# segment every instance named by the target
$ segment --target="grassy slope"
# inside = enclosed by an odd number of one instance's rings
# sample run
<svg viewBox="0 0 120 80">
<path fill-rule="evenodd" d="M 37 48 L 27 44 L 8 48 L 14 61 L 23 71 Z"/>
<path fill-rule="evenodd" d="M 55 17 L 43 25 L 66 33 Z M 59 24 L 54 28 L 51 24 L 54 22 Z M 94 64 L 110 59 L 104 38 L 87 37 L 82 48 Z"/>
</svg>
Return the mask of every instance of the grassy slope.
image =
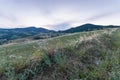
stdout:
<svg viewBox="0 0 120 80">
<path fill-rule="evenodd" d="M 79 79 L 92 79 L 90 80 L 97 79 L 101 79 L 101 80 L 105 79 L 109 79 L 113 78 L 114 79 L 119 77 L 116 77 L 116 73 L 117 75 L 120 74 L 116 70 L 116 66 L 118 66 L 119 62 L 119 49 L 118 49 L 120 45 L 120 30 L 115 31 L 115 32 L 110 35 L 110 36 L 105 34 L 110 32 L 108 31 L 101 30 L 99 31 L 86 32 L 80 33 L 76 33 L 58 37 L 49 39 L 48 40 L 38 41 L 20 43 L 2 46 L 0 48 L 0 71 L 3 72 L 5 71 L 4 75 L 8 76 L 8 78 L 12 80 L 16 78 L 22 78 L 24 80 L 27 78 L 34 76 L 34 78 L 37 73 L 38 75 L 39 76 L 35 78 L 35 80 L 39 79 L 48 80 L 57 80 L 55 79 L 61 80 L 65 80 L 70 79 L 68 80 Z M 15 75 L 16 72 L 19 75 Z M 34 67 L 30 65 L 32 65 L 33 63 Z M 15 67 L 13 71 L 13 66 Z M 24 74 L 24 75 L 19 74 L 21 73 Z M 27 68 L 27 73 L 26 71 Z"/>
<path fill-rule="evenodd" d="M 28 62 L 32 57 L 38 57 L 40 51 L 41 54 L 41 51 L 39 50 L 43 49 L 47 49 L 47 50 L 51 49 L 51 50 L 56 48 L 69 46 L 71 45 L 75 45 L 76 42 L 79 41 L 80 36 L 81 37 L 83 38 L 87 36 L 90 36 L 96 33 L 100 33 L 104 31 L 100 31 L 96 32 L 91 32 L 87 33 L 87 32 L 80 33 L 76 33 L 63 36 L 58 37 L 45 40 L 35 41 L 17 43 L 13 43 L 0 46 L 0 56 L 1 54 L 0 58 L 1 56 L 0 61 L 1 61 L 0 64 L 3 65 L 9 61 L 11 62 L 11 59 L 13 63 L 13 60 L 18 63 L 19 61 L 17 60 L 25 60 L 25 62 L 28 58 Z"/>
</svg>

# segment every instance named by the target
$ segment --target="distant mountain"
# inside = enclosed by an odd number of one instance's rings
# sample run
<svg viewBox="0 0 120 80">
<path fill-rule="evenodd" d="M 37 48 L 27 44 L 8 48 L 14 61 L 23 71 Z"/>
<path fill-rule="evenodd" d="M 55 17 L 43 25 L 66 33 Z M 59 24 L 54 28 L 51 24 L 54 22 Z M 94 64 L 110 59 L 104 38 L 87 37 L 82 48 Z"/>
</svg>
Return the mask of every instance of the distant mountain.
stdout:
<svg viewBox="0 0 120 80">
<path fill-rule="evenodd" d="M 25 28 L 20 28 L 6 29 L 0 29 L 0 33 L 3 32 L 7 33 L 5 32 L 9 33 L 7 32 L 19 33 L 23 33 L 21 34 L 27 33 L 31 34 L 44 33 L 55 32 L 52 30 L 50 30 L 43 28 L 29 27 Z"/>
<path fill-rule="evenodd" d="M 68 29 L 64 31 L 62 31 L 60 32 L 71 33 L 78 32 L 89 31 L 98 30 L 106 28 L 120 28 L 120 26 L 115 26 L 111 25 L 107 26 L 98 25 L 90 24 L 86 24 L 76 27 Z"/>
<path fill-rule="evenodd" d="M 106 28 L 120 28 L 120 26 L 111 26 L 113 25 L 107 26 L 96 25 L 90 24 L 84 24 L 84 25 L 72 28 L 62 31 L 58 31 L 50 30 L 43 28 L 37 28 L 33 26 L 34 27 L 20 28 L 6 29 L 4 29 L 0 28 L 0 44 L 2 44 L 15 39 L 18 39 L 27 37 L 32 36 L 32 39 L 41 39 L 53 37 L 66 34 L 67 33 L 81 32 L 86 31 L 98 30 Z"/>
<path fill-rule="evenodd" d="M 20 28 L 6 29 L 0 29 L 0 44 L 4 44 L 3 43 L 8 41 L 11 40 L 22 38 L 35 35 L 42 33 L 53 33 L 56 31 L 46 29 L 44 28 L 28 27 L 26 28 Z"/>
</svg>

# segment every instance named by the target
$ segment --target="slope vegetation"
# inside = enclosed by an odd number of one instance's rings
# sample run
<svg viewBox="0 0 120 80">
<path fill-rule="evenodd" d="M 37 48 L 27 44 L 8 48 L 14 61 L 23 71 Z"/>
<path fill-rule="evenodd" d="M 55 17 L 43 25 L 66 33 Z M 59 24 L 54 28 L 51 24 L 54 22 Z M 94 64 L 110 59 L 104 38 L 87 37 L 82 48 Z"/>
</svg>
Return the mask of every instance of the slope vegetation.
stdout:
<svg viewBox="0 0 120 80">
<path fill-rule="evenodd" d="M 0 46 L 0 65 L 1 79 L 4 80 L 73 80 L 77 79 L 88 80 L 119 80 L 120 78 L 120 68 L 119 63 L 120 65 L 120 58 L 119 60 L 120 54 L 120 30 L 118 29 L 108 29 L 104 30 L 100 30 L 85 32 L 74 33 L 52 38 L 42 40 L 21 42 L 22 43 L 12 43 L 8 45 L 4 45 Z"/>
</svg>

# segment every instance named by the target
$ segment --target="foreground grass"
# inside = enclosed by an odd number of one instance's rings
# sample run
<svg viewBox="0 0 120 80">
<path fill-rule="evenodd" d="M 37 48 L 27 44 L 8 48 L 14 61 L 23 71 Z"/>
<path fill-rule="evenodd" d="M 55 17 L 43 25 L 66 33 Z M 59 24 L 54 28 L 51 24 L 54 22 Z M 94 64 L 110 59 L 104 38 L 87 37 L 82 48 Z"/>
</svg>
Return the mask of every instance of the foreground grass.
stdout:
<svg viewBox="0 0 120 80">
<path fill-rule="evenodd" d="M 95 79 L 104 80 L 118 80 L 120 79 L 120 75 L 119 71 L 120 71 L 119 65 L 120 49 L 120 30 L 115 31 L 109 35 L 109 31 L 101 30 L 103 31 L 94 31 L 90 32 L 76 33 L 63 36 L 49 39 L 49 40 L 40 41 L 36 41 L 25 43 L 14 44 L 14 45 L 0 47 L 0 67 L 1 75 L 2 75 L 1 79 L 6 80 L 4 79 L 13 80 L 28 80 L 32 79 L 37 80 L 71 80 L 78 79 L 97 80 Z"/>
</svg>

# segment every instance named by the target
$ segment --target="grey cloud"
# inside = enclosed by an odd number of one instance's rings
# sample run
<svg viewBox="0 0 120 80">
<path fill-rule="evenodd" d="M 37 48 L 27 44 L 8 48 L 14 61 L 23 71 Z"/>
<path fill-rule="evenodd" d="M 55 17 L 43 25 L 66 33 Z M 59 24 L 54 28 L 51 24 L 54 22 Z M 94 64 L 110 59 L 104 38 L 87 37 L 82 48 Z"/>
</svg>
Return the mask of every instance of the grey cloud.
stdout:
<svg viewBox="0 0 120 80">
<path fill-rule="evenodd" d="M 27 26 L 31 25 L 35 26 L 52 25 L 54 29 L 65 29 L 69 26 L 72 27 L 69 25 L 73 23 L 68 21 L 78 22 L 79 24 L 79 21 L 82 22 L 86 23 L 90 21 L 96 21 L 101 18 L 110 17 L 108 16 L 115 15 L 120 9 L 120 0 L 0 0 L 0 18 L 4 19 L 4 21 L 0 22 L 0 24 L 4 24 L 3 23 L 9 27 L 10 27 L 10 25 L 16 26 L 19 25 L 23 25 Z M 11 23 L 4 23 L 7 21 L 10 21 Z M 115 20 L 119 20 L 119 17 L 118 19 Z"/>
<path fill-rule="evenodd" d="M 14 22 L 18 22 L 18 20 L 15 16 L 11 14 L 7 14 L 7 15 L 1 12 L 0 13 L 0 18 L 7 20 L 13 21 Z"/>
<path fill-rule="evenodd" d="M 90 18 L 85 19 L 84 21 L 94 21 L 99 19 L 102 18 L 116 14 L 120 12 L 120 10 L 116 10 L 118 11 L 113 11 L 105 13 L 98 14 L 90 17 Z"/>
</svg>

